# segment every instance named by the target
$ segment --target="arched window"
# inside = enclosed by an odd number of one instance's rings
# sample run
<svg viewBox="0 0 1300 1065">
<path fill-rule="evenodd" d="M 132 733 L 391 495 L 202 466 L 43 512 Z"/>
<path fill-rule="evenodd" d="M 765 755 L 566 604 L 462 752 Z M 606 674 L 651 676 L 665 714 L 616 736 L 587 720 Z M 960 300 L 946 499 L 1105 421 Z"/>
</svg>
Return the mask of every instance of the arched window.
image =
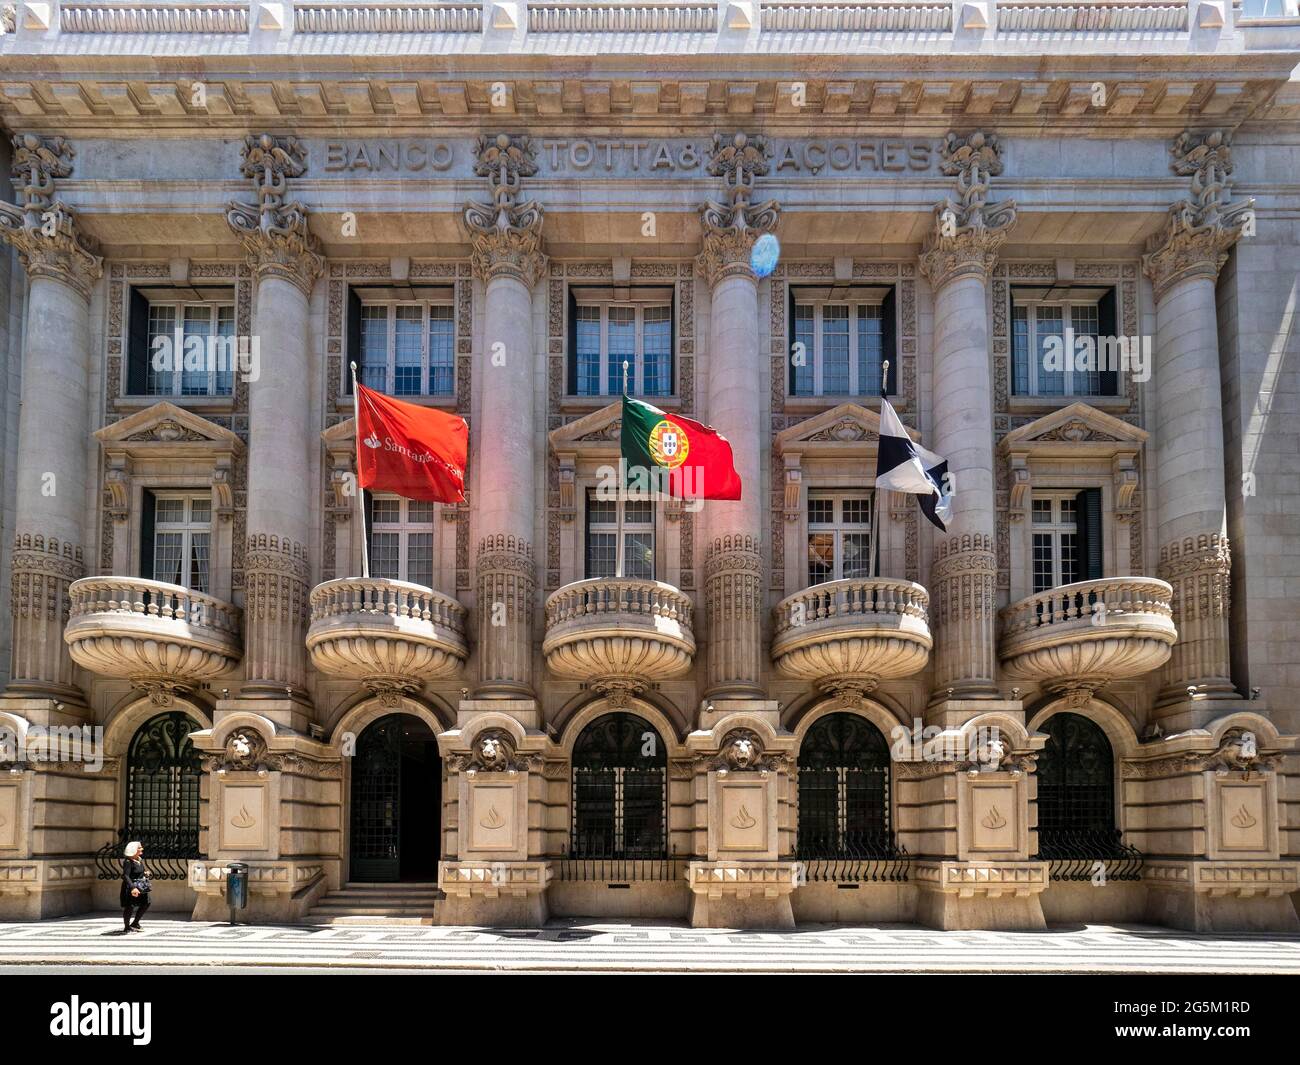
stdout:
<svg viewBox="0 0 1300 1065">
<path fill-rule="evenodd" d="M 157 860 L 199 858 L 199 790 L 201 774 L 201 756 L 191 742 L 190 734 L 201 726 L 184 712 L 172 711 L 151 718 L 138 729 L 129 746 L 126 774 L 126 812 L 122 841 L 138 840 L 145 844 L 147 855 Z M 168 868 L 151 866 L 155 876 L 168 875 Z"/>
<path fill-rule="evenodd" d="M 611 859 L 650 859 L 667 857 L 666 808 L 667 750 L 657 730 L 648 722 L 634 714 L 619 712 L 602 716 L 587 726 L 577 738 L 573 754 L 571 855 L 576 858 Z"/>
<path fill-rule="evenodd" d="M 1087 880 L 1096 875 L 1096 862 L 1106 861 L 1106 876 L 1111 879 L 1138 879 L 1142 858 L 1135 848 L 1124 844 L 1114 816 L 1114 752 L 1103 730 L 1086 716 L 1064 712 L 1052 716 L 1038 727 L 1049 737 L 1036 762 L 1039 857 L 1051 862 L 1051 877 L 1058 880 Z"/>
<path fill-rule="evenodd" d="M 804 858 L 852 858 L 885 856 L 894 854 L 890 813 L 890 753 L 884 736 L 869 720 L 852 713 L 832 713 L 818 720 L 807 732 L 799 752 L 799 781 L 798 856 Z"/>
</svg>

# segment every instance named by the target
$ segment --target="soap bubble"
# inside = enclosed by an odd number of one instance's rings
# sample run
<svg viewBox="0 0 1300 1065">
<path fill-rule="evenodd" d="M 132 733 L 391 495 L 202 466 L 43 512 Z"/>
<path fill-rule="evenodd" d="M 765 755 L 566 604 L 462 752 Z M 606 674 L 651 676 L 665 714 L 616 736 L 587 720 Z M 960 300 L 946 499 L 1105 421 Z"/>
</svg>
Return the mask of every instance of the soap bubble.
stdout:
<svg viewBox="0 0 1300 1065">
<path fill-rule="evenodd" d="M 753 272 L 759 279 L 771 274 L 777 266 L 780 253 L 780 246 L 776 237 L 771 233 L 760 235 L 752 248 L 750 265 Z"/>
</svg>

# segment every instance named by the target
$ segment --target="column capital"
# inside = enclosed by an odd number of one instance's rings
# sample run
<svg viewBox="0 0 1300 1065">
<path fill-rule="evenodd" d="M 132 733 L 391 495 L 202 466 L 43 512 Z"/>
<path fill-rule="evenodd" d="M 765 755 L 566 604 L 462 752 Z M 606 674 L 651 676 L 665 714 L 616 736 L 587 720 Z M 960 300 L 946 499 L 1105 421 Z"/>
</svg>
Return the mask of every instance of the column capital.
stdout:
<svg viewBox="0 0 1300 1065">
<path fill-rule="evenodd" d="M 935 207 L 934 222 L 920 257 L 919 268 L 936 289 L 962 276 L 975 276 L 986 282 L 996 262 L 997 251 L 1005 241 L 1016 219 L 1015 201 L 989 202 L 991 178 L 1003 172 L 998 140 L 995 135 L 977 131 L 963 137 L 949 131 L 940 151 L 940 169 L 946 176 L 956 177 L 957 199 L 949 197 Z"/>
<path fill-rule="evenodd" d="M 92 285 L 102 274 L 103 260 L 97 253 L 96 243 L 83 232 L 73 209 L 55 197 L 55 179 L 71 175 L 75 149 L 63 136 L 46 137 L 24 132 L 13 137 L 13 183 L 20 197 L 19 205 L 0 203 L 0 236 L 17 249 L 23 266 L 31 277 L 44 276 L 64 283 L 88 299 Z"/>
<path fill-rule="evenodd" d="M 701 208 L 701 220 L 704 233 L 702 251 L 696 261 L 711 287 L 732 276 L 743 276 L 756 281 L 750 262 L 754 243 L 761 235 L 774 231 L 779 221 L 779 205 L 774 199 L 753 203 L 754 178 L 768 173 L 771 150 L 766 138 L 737 132 L 726 144 L 720 134 L 714 134 L 707 174 L 724 179 L 726 198 L 721 201 L 707 201 Z"/>
<path fill-rule="evenodd" d="M 1177 175 L 1190 177 L 1191 196 L 1172 205 L 1162 229 L 1149 240 L 1143 260 L 1143 270 L 1153 283 L 1157 302 L 1178 281 L 1193 278 L 1216 279 L 1230 249 L 1242 235 L 1253 216 L 1254 199 L 1231 202 L 1233 164 L 1229 134 L 1213 131 L 1199 135 L 1184 130 L 1170 146 L 1171 168 Z"/>
<path fill-rule="evenodd" d="M 306 207 L 298 201 L 287 199 L 287 178 L 302 176 L 306 169 L 306 151 L 296 137 L 275 137 L 269 134 L 247 135 L 241 154 L 241 173 L 252 181 L 258 202 L 229 201 L 226 221 L 240 238 L 249 262 L 259 277 L 276 276 L 291 282 L 308 295 L 317 277 L 323 272 L 324 264 L 317 239 L 308 232 Z"/>
<path fill-rule="evenodd" d="M 502 133 L 493 137 L 479 136 L 476 146 L 475 174 L 488 179 L 491 203 L 468 202 L 464 209 L 464 221 L 471 234 L 473 270 L 485 283 L 499 276 L 513 276 L 530 288 L 539 281 L 545 271 L 546 257 L 542 251 L 541 236 L 544 210 L 536 200 L 521 200 L 522 178 L 537 173 L 536 150 L 531 138 L 525 135 L 513 136 Z"/>
</svg>

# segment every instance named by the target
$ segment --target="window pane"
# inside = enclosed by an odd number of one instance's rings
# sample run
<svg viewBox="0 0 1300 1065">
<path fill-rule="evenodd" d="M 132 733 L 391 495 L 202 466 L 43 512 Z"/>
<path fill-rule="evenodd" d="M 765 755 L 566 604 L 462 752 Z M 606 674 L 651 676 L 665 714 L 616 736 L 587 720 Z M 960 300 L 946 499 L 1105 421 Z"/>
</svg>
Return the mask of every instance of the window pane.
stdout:
<svg viewBox="0 0 1300 1065">
<path fill-rule="evenodd" d="M 175 346 L 176 311 L 174 307 L 158 306 L 151 305 L 149 309 L 148 366 L 145 391 L 149 396 L 173 393 L 176 376 L 173 371 L 176 357 Z"/>
<path fill-rule="evenodd" d="M 372 524 L 389 523 L 400 523 L 400 499 L 391 497 L 372 498 Z"/>
<path fill-rule="evenodd" d="M 834 533 L 809 533 L 808 541 L 809 584 L 813 585 L 834 579 Z"/>
<path fill-rule="evenodd" d="M 588 578 L 613 577 L 616 570 L 616 533 L 590 532 L 588 536 L 587 573 Z"/>
<path fill-rule="evenodd" d="M 1060 533 L 1061 566 L 1061 578 L 1062 584 L 1074 583 L 1080 579 L 1079 564 L 1076 547 L 1076 533 Z"/>
<path fill-rule="evenodd" d="M 865 497 L 850 497 L 842 500 L 842 521 L 846 524 L 854 524 L 871 525 L 870 499 Z"/>
<path fill-rule="evenodd" d="M 1033 537 L 1033 589 L 1035 594 L 1051 589 L 1054 585 L 1053 572 L 1052 543 L 1052 537 L 1050 533 L 1035 533 Z"/>
<path fill-rule="evenodd" d="M 210 499 L 199 497 L 190 500 L 190 516 L 192 523 L 198 524 L 209 522 L 211 513 L 211 503 Z"/>
<path fill-rule="evenodd" d="M 422 335 L 423 307 L 407 305 L 394 307 L 396 314 L 394 345 L 395 343 L 393 395 L 419 395 L 421 389 Z"/>
<path fill-rule="evenodd" d="M 834 524 L 834 499 L 810 497 L 808 501 L 808 520 L 810 524 Z"/>
<path fill-rule="evenodd" d="M 624 520 L 627 525 L 651 523 L 652 518 L 652 503 L 648 500 L 627 499 L 624 503 Z"/>
<path fill-rule="evenodd" d="M 219 358 L 216 370 L 215 392 L 220 395 L 231 395 L 233 390 L 235 364 L 238 354 L 238 348 L 235 330 L 234 306 L 219 306 L 217 310 L 217 334 L 224 341 L 218 346 Z"/>
<path fill-rule="evenodd" d="M 812 396 L 814 383 L 813 362 L 815 349 L 814 336 L 814 309 L 812 305 L 802 304 L 795 307 L 794 340 L 791 355 L 793 378 L 792 396 Z"/>
<path fill-rule="evenodd" d="M 433 535 L 429 533 L 409 533 L 407 539 L 407 572 L 404 580 L 428 587 L 432 587 L 433 563 Z"/>
<path fill-rule="evenodd" d="M 1060 522 L 1063 524 L 1073 525 L 1076 521 L 1076 500 L 1072 497 L 1068 498 L 1064 498 L 1059 501 L 1060 515 Z"/>
<path fill-rule="evenodd" d="M 1038 395 L 1063 395 L 1065 388 L 1065 374 L 1061 362 L 1061 356 L 1064 351 L 1064 330 L 1061 307 L 1041 306 L 1036 309 L 1038 341 Z M 1049 365 L 1057 367 L 1049 370 Z"/>
<path fill-rule="evenodd" d="M 370 539 L 371 556 L 370 567 L 372 576 L 385 579 L 400 579 L 400 534 L 395 532 L 374 532 Z"/>
<path fill-rule="evenodd" d="M 1040 523 L 1051 523 L 1052 519 L 1052 504 L 1050 499 L 1033 499 L 1031 504 L 1032 510 L 1032 522 L 1037 524 Z"/>
<path fill-rule="evenodd" d="M 857 368 L 858 377 L 856 395 L 879 395 L 883 379 L 882 363 L 883 356 L 882 312 L 880 306 L 858 306 L 857 311 L 858 345 Z"/>
<path fill-rule="evenodd" d="M 631 577 L 645 579 L 652 579 L 654 574 L 653 557 L 653 532 L 625 533 L 624 575 Z"/>
<path fill-rule="evenodd" d="M 642 393 L 648 395 L 669 395 L 672 389 L 671 374 L 671 307 L 647 307 L 644 312 L 643 345 L 643 374 Z"/>
<path fill-rule="evenodd" d="M 1013 393 L 1019 395 L 1030 394 L 1030 381 L 1029 324 L 1028 309 L 1024 306 L 1013 306 L 1012 311 L 1012 327 Z"/>
<path fill-rule="evenodd" d="M 209 570 L 210 534 L 205 532 L 196 532 L 191 535 L 191 549 L 189 587 L 195 591 L 207 593 L 209 589 Z"/>
<path fill-rule="evenodd" d="M 185 522 L 185 499 L 176 497 L 163 497 L 155 499 L 155 524 L 180 524 Z"/>
<path fill-rule="evenodd" d="M 361 335 L 361 357 L 360 378 L 363 385 L 378 391 L 387 391 L 387 343 L 388 307 L 381 305 L 362 306 Z"/>
<path fill-rule="evenodd" d="M 407 500 L 407 523 L 414 525 L 431 523 L 433 519 L 433 503 L 428 501 L 414 500 Z"/>
<path fill-rule="evenodd" d="M 1072 307 L 1072 325 L 1076 338 L 1088 336 L 1094 338 L 1090 358 L 1085 349 L 1076 346 L 1078 353 L 1074 364 L 1090 367 L 1073 374 L 1072 387 L 1071 391 L 1075 394 L 1086 395 L 1098 395 L 1102 393 L 1102 376 L 1097 359 L 1099 354 L 1095 342 L 1098 332 L 1098 308 L 1094 305 Z"/>
<path fill-rule="evenodd" d="M 160 532 L 155 534 L 153 579 L 174 584 L 181 584 L 184 534 L 179 532 Z"/>
<path fill-rule="evenodd" d="M 209 350 L 207 340 L 211 332 L 211 307 L 187 307 L 185 311 L 183 346 L 183 366 L 180 392 L 185 395 L 203 395 L 209 393 Z"/>
<path fill-rule="evenodd" d="M 578 395 L 600 395 L 600 307 L 578 307 L 576 326 L 577 363 L 576 386 Z"/>
<path fill-rule="evenodd" d="M 454 326 L 452 306 L 435 306 L 430 308 L 429 339 L 429 395 L 454 395 Z"/>
<path fill-rule="evenodd" d="M 592 494 L 588 498 L 588 520 L 589 524 L 607 523 L 612 524 L 617 521 L 616 502 L 611 499 L 601 499 Z"/>
<path fill-rule="evenodd" d="M 843 556 L 842 573 L 844 578 L 863 578 L 868 576 L 870 571 L 870 537 L 868 533 L 844 533 L 843 538 Z"/>
<path fill-rule="evenodd" d="M 845 306 L 824 306 L 822 310 L 822 393 L 836 395 L 849 393 L 849 308 Z"/>
<path fill-rule="evenodd" d="M 633 387 L 635 368 L 635 309 L 631 307 L 609 307 L 608 312 L 608 341 L 609 347 L 606 394 L 613 395 L 622 394 L 623 362 L 628 361 L 629 389 Z"/>
</svg>

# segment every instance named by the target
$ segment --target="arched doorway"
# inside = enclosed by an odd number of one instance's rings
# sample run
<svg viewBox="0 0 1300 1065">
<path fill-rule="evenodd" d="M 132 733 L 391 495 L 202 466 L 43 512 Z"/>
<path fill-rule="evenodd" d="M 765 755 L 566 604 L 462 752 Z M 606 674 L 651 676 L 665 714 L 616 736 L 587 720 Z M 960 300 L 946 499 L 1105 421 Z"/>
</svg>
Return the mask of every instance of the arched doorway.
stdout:
<svg viewBox="0 0 1300 1065">
<path fill-rule="evenodd" d="M 378 882 L 436 879 L 440 847 L 441 800 L 441 763 L 434 734 L 426 723 L 414 716 L 397 713 L 383 717 L 370 724 L 358 738 L 351 769 L 350 834 L 350 880 Z"/>
<path fill-rule="evenodd" d="M 181 710 L 160 713 L 144 722 L 132 737 L 126 760 L 125 814 L 117 845 L 112 848 L 114 858 L 120 858 L 122 844 L 130 840 L 143 842 L 153 875 L 159 879 L 185 880 L 188 860 L 200 858 L 200 785 L 203 761 L 190 736 L 203 726 Z"/>
<path fill-rule="evenodd" d="M 1105 732 L 1092 720 L 1080 714 L 1061 712 L 1049 717 L 1038 728 L 1049 737 L 1038 756 L 1036 771 L 1039 852 L 1042 858 L 1061 859 L 1086 856 L 1104 857 L 1119 849 L 1121 835 L 1115 824 L 1114 787 L 1114 753 Z"/>
<path fill-rule="evenodd" d="M 572 760 L 572 822 L 571 855 L 576 858 L 603 859 L 655 859 L 667 857 L 666 807 L 667 748 L 658 732 L 648 721 L 632 713 L 618 712 L 601 716 L 585 727 L 575 742 Z"/>
<path fill-rule="evenodd" d="M 801 858 L 813 859 L 878 857 L 894 854 L 890 813 L 890 752 L 884 736 L 872 722 L 853 713 L 837 712 L 822 717 L 813 724 L 803 739 L 798 759 L 798 792 L 799 798 L 797 852 Z"/>
</svg>

